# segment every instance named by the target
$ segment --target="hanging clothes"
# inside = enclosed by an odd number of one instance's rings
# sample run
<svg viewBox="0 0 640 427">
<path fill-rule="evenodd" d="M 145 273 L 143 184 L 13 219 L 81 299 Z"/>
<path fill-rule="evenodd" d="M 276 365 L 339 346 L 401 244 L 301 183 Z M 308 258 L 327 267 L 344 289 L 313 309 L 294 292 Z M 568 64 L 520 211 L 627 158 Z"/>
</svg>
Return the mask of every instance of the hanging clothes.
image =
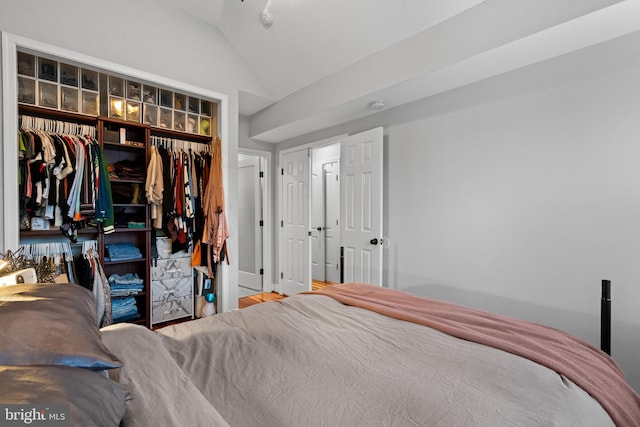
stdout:
<svg viewBox="0 0 640 427">
<path fill-rule="evenodd" d="M 152 205 L 152 216 L 155 204 L 159 213 L 154 219 L 153 225 L 154 229 L 163 229 L 172 241 L 172 252 L 184 251 L 191 252 L 195 244 L 202 237 L 204 226 L 204 216 L 202 210 L 202 197 L 205 192 L 202 177 L 211 162 L 210 145 L 161 137 L 152 136 L 151 140 L 152 144 L 150 164 L 147 170 L 146 184 L 147 200 Z M 158 190 L 162 188 L 161 200 Z"/>
<path fill-rule="evenodd" d="M 74 243 L 77 238 L 77 230 L 86 226 L 89 218 L 96 216 L 96 205 L 99 210 L 96 220 L 106 226 L 105 233 L 113 223 L 113 209 L 106 163 L 99 161 L 105 157 L 95 137 L 95 126 L 88 126 L 22 115 L 20 119 L 21 123 L 18 139 L 21 148 L 19 156 L 21 229 L 31 229 L 31 218 L 38 217 L 50 222 L 57 227 Z"/>
<path fill-rule="evenodd" d="M 151 152 L 145 187 L 147 201 L 151 208 L 151 212 L 152 226 L 155 228 L 162 228 L 162 220 L 163 216 L 162 205 L 164 189 L 164 182 L 163 175 L 164 171 L 162 161 L 157 146 L 150 146 L 150 152 Z"/>
<path fill-rule="evenodd" d="M 25 244 L 20 246 L 16 252 L 24 255 L 25 259 L 34 266 L 38 275 L 38 282 L 47 283 L 64 283 L 68 286 L 83 286 L 92 292 L 96 307 L 96 321 L 102 327 L 111 324 L 111 295 L 108 282 L 104 274 L 104 270 L 99 258 L 97 240 L 82 241 L 80 252 L 75 244 L 77 256 L 74 256 L 70 242 L 49 242 Z"/>
<path fill-rule="evenodd" d="M 81 255 L 88 264 L 90 268 L 90 276 L 91 288 L 96 306 L 96 313 L 98 324 L 102 327 L 112 324 L 112 303 L 110 287 L 100 260 L 97 248 L 97 240 L 83 242 L 83 249 Z"/>
<path fill-rule="evenodd" d="M 213 276 L 213 264 L 218 263 L 221 259 L 221 253 L 226 240 L 229 236 L 229 232 L 226 217 L 224 197 L 224 190 L 222 178 L 222 169 L 221 142 L 219 137 L 216 137 L 213 144 L 211 169 L 209 177 L 209 182 L 206 187 L 203 199 L 203 209 L 205 220 L 203 239 L 203 243 L 207 244 L 210 255 L 208 257 L 208 263 L 209 274 Z"/>
<path fill-rule="evenodd" d="M 174 210 L 174 194 L 172 190 L 173 174 L 172 159 L 171 152 L 166 147 L 158 146 L 158 152 L 160 156 L 163 170 L 163 185 L 164 193 L 163 191 L 162 209 L 163 213 L 162 222 L 162 226 L 156 228 L 166 228 L 166 219 L 171 215 Z"/>
<path fill-rule="evenodd" d="M 195 178 L 194 187 L 194 222 L 193 241 L 197 243 L 201 241 L 203 233 L 204 221 L 204 217 L 202 203 L 202 196 L 204 192 L 203 176 L 204 176 L 206 170 L 208 174 L 208 170 L 211 157 L 208 153 L 199 155 L 194 153 L 194 174 Z"/>
<path fill-rule="evenodd" d="M 115 215 L 113 207 L 113 202 L 111 184 L 108 173 L 108 165 L 102 148 L 97 146 L 97 162 L 99 163 L 98 172 L 98 178 L 95 184 L 95 190 L 96 196 L 94 200 L 95 212 L 95 220 L 102 224 L 103 230 L 105 234 L 109 234 L 115 232 Z"/>
</svg>

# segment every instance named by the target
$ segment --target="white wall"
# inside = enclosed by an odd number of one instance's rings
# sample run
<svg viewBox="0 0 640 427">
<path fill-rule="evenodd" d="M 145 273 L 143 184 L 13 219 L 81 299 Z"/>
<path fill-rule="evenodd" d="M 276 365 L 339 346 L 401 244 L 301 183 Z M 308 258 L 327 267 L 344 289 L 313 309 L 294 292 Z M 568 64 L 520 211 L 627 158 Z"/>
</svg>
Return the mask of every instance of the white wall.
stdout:
<svg viewBox="0 0 640 427">
<path fill-rule="evenodd" d="M 437 294 L 463 302 L 540 322 L 572 332 L 598 345 L 600 279 L 613 280 L 613 353 L 636 388 L 640 390 L 640 262 L 640 123 L 638 119 L 640 58 L 637 35 L 470 88 L 466 93 L 473 98 L 475 89 L 498 97 L 388 128 L 386 223 L 392 241 L 386 279 L 391 286 L 424 294 Z"/>
<path fill-rule="evenodd" d="M 385 179 L 384 228 L 392 246 L 385 252 L 385 283 L 391 287 L 523 318 L 565 330 L 599 346 L 600 279 L 612 279 L 613 295 L 612 352 L 632 385 L 640 391 L 640 145 L 640 33 L 626 37 L 346 125 L 280 144 L 279 149 L 347 131 L 353 133 L 379 125 L 385 125 Z"/>
</svg>

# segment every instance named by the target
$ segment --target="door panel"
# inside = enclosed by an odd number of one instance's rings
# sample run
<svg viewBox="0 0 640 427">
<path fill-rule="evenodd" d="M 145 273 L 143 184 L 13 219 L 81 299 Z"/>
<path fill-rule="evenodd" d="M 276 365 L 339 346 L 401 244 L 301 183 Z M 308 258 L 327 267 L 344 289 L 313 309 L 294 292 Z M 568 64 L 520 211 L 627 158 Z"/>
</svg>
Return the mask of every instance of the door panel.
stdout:
<svg viewBox="0 0 640 427">
<path fill-rule="evenodd" d="M 282 214 L 282 243 L 285 249 L 281 265 L 281 274 L 282 292 L 287 295 L 294 295 L 302 291 L 311 290 L 311 262 L 309 246 L 310 206 L 310 176 L 308 151 L 306 149 L 289 153 L 282 156 L 282 163 L 283 167 L 282 174 L 283 199 Z"/>
<path fill-rule="evenodd" d="M 325 200 L 325 236 L 324 240 L 325 244 L 325 273 L 326 281 L 338 283 L 340 279 L 340 273 L 339 269 L 340 255 L 340 186 L 339 176 L 340 172 L 340 165 L 338 160 L 329 164 L 324 164 Z"/>
<path fill-rule="evenodd" d="M 383 202 L 382 194 L 383 168 L 383 128 L 376 128 L 371 130 L 350 136 L 343 141 L 341 147 L 341 217 L 342 221 L 341 238 L 344 249 L 344 282 L 361 282 L 382 286 L 382 248 L 381 244 L 383 236 L 382 220 Z"/>
</svg>

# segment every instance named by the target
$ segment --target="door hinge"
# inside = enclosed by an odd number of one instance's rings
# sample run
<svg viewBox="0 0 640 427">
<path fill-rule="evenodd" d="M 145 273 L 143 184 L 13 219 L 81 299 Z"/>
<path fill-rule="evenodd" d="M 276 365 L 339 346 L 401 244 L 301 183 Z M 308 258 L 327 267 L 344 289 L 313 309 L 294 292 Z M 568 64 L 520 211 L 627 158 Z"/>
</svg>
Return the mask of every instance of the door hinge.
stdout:
<svg viewBox="0 0 640 427">
<path fill-rule="evenodd" d="M 282 271 L 280 274 L 280 278 L 283 279 L 284 277 L 284 275 Z"/>
<path fill-rule="evenodd" d="M 262 220 L 259 221 L 259 226 L 262 227 L 264 226 L 264 221 Z"/>
<path fill-rule="evenodd" d="M 281 227 L 283 227 L 283 220 L 281 220 L 280 225 L 281 223 Z"/>
<path fill-rule="evenodd" d="M 312 236 L 312 231 L 308 231 L 308 236 Z"/>
<path fill-rule="evenodd" d="M 284 170 L 285 169 L 281 168 L 281 175 L 284 175 Z"/>
<path fill-rule="evenodd" d="M 259 172 L 259 177 L 262 178 L 264 178 L 264 172 L 262 171 Z"/>
<path fill-rule="evenodd" d="M 261 275 L 264 275 L 264 270 L 262 267 L 259 271 L 260 276 Z"/>
</svg>

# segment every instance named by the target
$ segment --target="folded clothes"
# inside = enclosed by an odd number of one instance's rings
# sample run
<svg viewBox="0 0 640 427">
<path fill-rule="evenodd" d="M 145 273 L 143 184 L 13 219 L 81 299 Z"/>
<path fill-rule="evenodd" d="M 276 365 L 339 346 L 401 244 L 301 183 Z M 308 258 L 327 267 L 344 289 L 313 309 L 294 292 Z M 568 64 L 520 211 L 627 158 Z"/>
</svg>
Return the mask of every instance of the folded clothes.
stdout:
<svg viewBox="0 0 640 427">
<path fill-rule="evenodd" d="M 132 243 L 128 242 L 124 243 L 115 243 L 107 245 L 106 247 L 108 254 L 111 259 L 125 257 L 142 256 L 139 248 Z"/>
<path fill-rule="evenodd" d="M 133 243 L 129 242 L 123 243 L 116 243 L 110 244 L 106 246 L 107 253 L 105 257 L 105 261 L 125 261 L 130 260 L 141 259 L 142 255 L 139 249 Z"/>
<path fill-rule="evenodd" d="M 112 296 L 119 297 L 127 296 L 136 295 L 140 293 L 144 290 L 142 285 L 137 285 L 122 287 L 115 285 L 116 286 L 111 286 L 110 291 Z"/>
<path fill-rule="evenodd" d="M 143 284 L 113 284 L 112 286 L 111 284 L 111 289 L 120 290 L 125 290 L 129 289 L 134 290 L 142 290 L 144 286 Z"/>
<path fill-rule="evenodd" d="M 111 292 L 111 296 L 114 297 L 123 297 L 136 295 L 142 292 L 142 289 L 113 289 L 112 287 Z"/>
<path fill-rule="evenodd" d="M 126 261 L 130 260 L 141 259 L 142 257 L 141 253 L 136 255 L 131 255 L 111 256 L 105 256 L 104 260 L 108 262 L 111 261 Z"/>
<path fill-rule="evenodd" d="M 123 275 L 113 274 L 108 278 L 108 282 L 112 285 L 142 285 L 144 280 L 140 278 L 137 273 L 127 273 Z"/>
<path fill-rule="evenodd" d="M 117 298 L 112 300 L 112 316 L 113 322 L 120 322 L 124 321 L 133 320 L 140 317 L 135 298 L 131 297 L 127 297 L 125 298 Z"/>
<path fill-rule="evenodd" d="M 138 284 L 136 283 L 133 283 L 129 284 L 111 284 L 111 289 L 143 289 L 144 285 L 142 283 Z"/>
<path fill-rule="evenodd" d="M 129 307 L 136 306 L 136 302 L 135 298 L 131 297 L 127 298 L 117 299 L 112 300 L 112 311 L 114 311 L 122 309 L 128 309 Z"/>
<path fill-rule="evenodd" d="M 109 256 L 113 257 L 128 256 L 141 255 L 141 253 L 139 249 L 134 247 L 133 249 L 120 249 L 108 247 Z"/>
<path fill-rule="evenodd" d="M 111 243 L 106 246 L 108 247 L 117 250 L 122 250 L 137 249 L 137 247 L 134 243 L 130 242 L 123 242 L 119 243 Z"/>
<path fill-rule="evenodd" d="M 117 312 L 113 312 L 112 314 L 112 318 L 121 318 L 121 317 L 134 315 L 139 313 L 136 307 L 131 308 L 133 309 L 127 310 L 122 310 Z"/>
<path fill-rule="evenodd" d="M 137 318 L 140 317 L 140 313 L 136 311 L 135 312 L 119 314 L 120 315 L 113 315 L 112 317 L 113 321 L 124 321 Z"/>
<path fill-rule="evenodd" d="M 139 294 L 144 290 L 144 281 L 139 277 L 137 273 L 127 273 L 123 275 L 113 274 L 107 279 L 110 285 L 111 296 L 121 297 Z"/>
<path fill-rule="evenodd" d="M 139 313 L 129 315 L 116 317 L 112 315 L 112 319 L 113 323 L 127 322 L 130 321 L 138 319 L 141 317 Z"/>
</svg>

